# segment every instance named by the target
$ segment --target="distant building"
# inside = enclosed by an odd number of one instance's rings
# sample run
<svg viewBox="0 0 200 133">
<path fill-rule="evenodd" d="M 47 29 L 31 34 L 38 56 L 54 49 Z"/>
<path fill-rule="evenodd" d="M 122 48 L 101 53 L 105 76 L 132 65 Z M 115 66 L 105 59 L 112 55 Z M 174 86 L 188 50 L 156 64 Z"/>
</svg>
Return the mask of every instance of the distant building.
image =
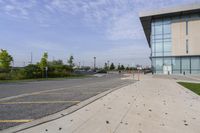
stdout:
<svg viewBox="0 0 200 133">
<path fill-rule="evenodd" d="M 151 54 L 150 58 L 152 64 L 153 72 L 157 74 L 200 74 L 200 3 L 196 4 L 167 9 L 165 9 L 153 12 L 146 12 L 140 13 L 140 19 L 147 39 L 149 46 L 151 49 Z"/>
</svg>

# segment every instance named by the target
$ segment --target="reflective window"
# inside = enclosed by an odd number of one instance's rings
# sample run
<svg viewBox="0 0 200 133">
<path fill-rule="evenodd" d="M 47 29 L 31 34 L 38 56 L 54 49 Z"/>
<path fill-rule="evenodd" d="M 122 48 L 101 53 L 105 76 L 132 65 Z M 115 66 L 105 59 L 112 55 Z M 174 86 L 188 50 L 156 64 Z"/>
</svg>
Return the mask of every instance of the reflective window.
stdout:
<svg viewBox="0 0 200 133">
<path fill-rule="evenodd" d="M 186 58 L 182 58 L 182 69 L 190 69 L 190 62 L 189 58 L 185 57 Z"/>
<path fill-rule="evenodd" d="M 171 25 L 169 24 L 167 25 L 163 25 L 164 30 L 164 34 L 170 34 L 171 32 Z"/>
<path fill-rule="evenodd" d="M 180 58 L 173 58 L 172 61 L 173 71 L 178 70 L 180 70 Z"/>
<path fill-rule="evenodd" d="M 163 69 L 163 59 L 161 58 L 157 58 L 156 61 L 156 69 Z"/>
<path fill-rule="evenodd" d="M 158 39 L 162 40 L 162 34 L 158 35 L 157 35 L 153 38 L 160 40 Z"/>
<path fill-rule="evenodd" d="M 161 57 L 163 58 L 159 57 L 154 57 L 152 60 L 152 65 L 154 73 L 163 73 L 163 65 L 172 66 L 172 73 L 175 74 L 200 74 L 200 56 L 196 57 Z M 158 54 L 157 52 L 156 54 Z"/>
<path fill-rule="evenodd" d="M 159 42 L 162 43 L 164 41 L 161 39 L 155 39 L 154 41 L 155 43 Z"/>
<path fill-rule="evenodd" d="M 158 25 L 162 25 L 163 20 L 161 19 L 155 19 L 154 21 L 155 23 L 153 24 Z"/>
<path fill-rule="evenodd" d="M 171 58 L 164 58 L 164 65 L 167 65 L 168 66 L 172 64 L 171 62 Z"/>
<path fill-rule="evenodd" d="M 153 37 L 155 34 L 154 26 L 151 27 L 151 33 Z"/>
<path fill-rule="evenodd" d="M 165 42 L 164 43 L 164 51 L 166 52 L 170 52 L 172 50 L 171 43 L 172 42 L 167 42 L 169 41 Z"/>
<path fill-rule="evenodd" d="M 162 25 L 156 25 L 155 28 L 155 35 L 163 34 L 162 33 Z"/>
<path fill-rule="evenodd" d="M 166 18 L 163 20 L 163 24 L 171 24 L 171 18 Z"/>
<path fill-rule="evenodd" d="M 171 34 L 171 18 L 166 18 L 162 19 L 157 19 L 153 20 L 151 27 L 152 31 L 151 36 L 152 55 L 153 56 L 171 56 L 172 51 Z"/>
<path fill-rule="evenodd" d="M 172 52 L 170 51 L 168 52 L 164 52 L 164 56 L 171 56 Z"/>
<path fill-rule="evenodd" d="M 162 43 L 160 42 L 156 42 L 155 45 L 155 52 L 162 52 L 163 50 Z"/>
<path fill-rule="evenodd" d="M 182 67 L 182 73 L 189 74 L 190 72 L 190 58 L 189 57 L 186 57 L 182 58 L 182 65 L 181 63 Z"/>
<path fill-rule="evenodd" d="M 167 40 L 165 39 L 170 39 L 171 38 L 171 34 L 164 34 L 164 39 Z"/>
<path fill-rule="evenodd" d="M 157 52 L 156 51 L 155 56 L 163 56 L 163 52 Z"/>
<path fill-rule="evenodd" d="M 200 58 L 198 57 L 194 57 L 192 58 L 191 59 L 191 68 L 194 69 L 200 69 Z"/>
<path fill-rule="evenodd" d="M 156 58 L 153 58 L 152 61 L 152 66 L 154 73 L 156 69 Z"/>
</svg>

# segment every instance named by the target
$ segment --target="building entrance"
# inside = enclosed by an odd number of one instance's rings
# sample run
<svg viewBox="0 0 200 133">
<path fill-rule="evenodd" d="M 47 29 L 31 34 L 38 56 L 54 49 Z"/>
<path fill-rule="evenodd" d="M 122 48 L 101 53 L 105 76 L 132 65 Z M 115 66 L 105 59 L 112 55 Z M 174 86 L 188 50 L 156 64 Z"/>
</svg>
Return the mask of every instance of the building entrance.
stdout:
<svg viewBox="0 0 200 133">
<path fill-rule="evenodd" d="M 172 66 L 170 65 L 164 65 L 163 68 L 163 74 L 169 75 L 172 74 Z"/>
</svg>

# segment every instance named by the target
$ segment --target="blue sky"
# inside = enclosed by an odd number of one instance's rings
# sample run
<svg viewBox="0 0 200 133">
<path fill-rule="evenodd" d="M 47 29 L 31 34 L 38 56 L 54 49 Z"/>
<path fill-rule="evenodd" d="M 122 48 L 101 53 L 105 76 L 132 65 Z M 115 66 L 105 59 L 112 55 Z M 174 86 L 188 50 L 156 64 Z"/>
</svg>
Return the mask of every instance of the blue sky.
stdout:
<svg viewBox="0 0 200 133">
<path fill-rule="evenodd" d="M 76 64 L 79 62 L 83 65 L 92 65 L 93 57 L 97 56 L 97 65 L 101 66 L 108 60 L 116 64 L 120 63 L 126 65 L 131 65 L 141 64 L 145 66 L 150 64 L 149 55 L 151 54 L 138 17 L 139 12 L 147 10 L 154 10 L 158 8 L 164 8 L 172 6 L 197 2 L 200 2 L 200 0 L 0 0 L 0 48 L 8 50 L 10 54 L 14 57 L 15 65 L 23 65 L 23 62 L 30 62 L 30 53 L 33 52 L 33 61 L 35 62 L 39 61 L 44 51 L 47 51 L 49 55 L 49 60 L 56 59 L 61 59 L 66 63 L 67 59 L 70 55 L 74 55 Z"/>
</svg>

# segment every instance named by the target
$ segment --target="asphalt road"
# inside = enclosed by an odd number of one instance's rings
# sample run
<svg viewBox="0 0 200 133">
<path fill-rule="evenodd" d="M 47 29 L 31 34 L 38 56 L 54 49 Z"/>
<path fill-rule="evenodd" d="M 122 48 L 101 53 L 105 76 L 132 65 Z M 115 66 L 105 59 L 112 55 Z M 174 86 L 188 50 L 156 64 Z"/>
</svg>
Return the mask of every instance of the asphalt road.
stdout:
<svg viewBox="0 0 200 133">
<path fill-rule="evenodd" d="M 0 84 L 0 130 L 2 130 L 14 126 L 27 122 L 49 115 L 65 109 L 80 102 L 98 94 L 111 89 L 132 83 L 134 82 L 130 80 L 121 80 L 122 75 L 116 74 L 110 74 L 105 76 L 99 77 L 95 77 L 79 79 L 72 79 L 49 81 L 27 82 L 16 83 L 12 83 Z"/>
</svg>

